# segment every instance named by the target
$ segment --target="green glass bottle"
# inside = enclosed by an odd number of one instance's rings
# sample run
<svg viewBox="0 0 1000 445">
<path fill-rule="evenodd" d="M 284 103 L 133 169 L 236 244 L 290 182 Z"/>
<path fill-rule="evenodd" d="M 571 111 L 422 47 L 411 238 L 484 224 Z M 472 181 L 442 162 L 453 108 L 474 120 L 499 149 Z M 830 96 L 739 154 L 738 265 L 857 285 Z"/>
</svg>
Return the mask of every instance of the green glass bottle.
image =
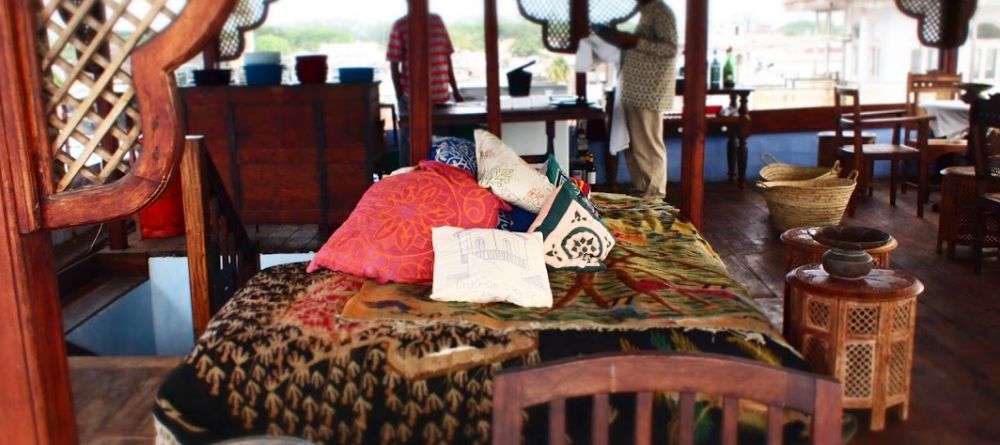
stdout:
<svg viewBox="0 0 1000 445">
<path fill-rule="evenodd" d="M 712 61 L 710 65 L 710 82 L 709 89 L 721 89 L 721 67 L 717 55 L 717 50 L 713 50 L 713 57 Z"/>
<path fill-rule="evenodd" d="M 723 86 L 726 88 L 732 88 L 736 86 L 735 65 L 732 46 L 726 49 L 727 55 L 722 74 L 723 82 Z"/>
</svg>

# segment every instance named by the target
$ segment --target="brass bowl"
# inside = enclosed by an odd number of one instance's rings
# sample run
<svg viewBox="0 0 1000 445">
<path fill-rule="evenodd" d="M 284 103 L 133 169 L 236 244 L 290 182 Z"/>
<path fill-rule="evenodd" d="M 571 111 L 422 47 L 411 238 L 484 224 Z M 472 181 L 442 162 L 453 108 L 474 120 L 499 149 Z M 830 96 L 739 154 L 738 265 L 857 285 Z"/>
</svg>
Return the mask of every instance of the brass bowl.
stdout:
<svg viewBox="0 0 1000 445">
<path fill-rule="evenodd" d="M 855 226 L 838 225 L 834 226 L 827 226 L 810 229 L 809 233 L 815 241 L 825 246 L 843 250 L 868 250 L 884 246 L 891 241 L 891 235 L 883 231 L 877 229 Z"/>
</svg>

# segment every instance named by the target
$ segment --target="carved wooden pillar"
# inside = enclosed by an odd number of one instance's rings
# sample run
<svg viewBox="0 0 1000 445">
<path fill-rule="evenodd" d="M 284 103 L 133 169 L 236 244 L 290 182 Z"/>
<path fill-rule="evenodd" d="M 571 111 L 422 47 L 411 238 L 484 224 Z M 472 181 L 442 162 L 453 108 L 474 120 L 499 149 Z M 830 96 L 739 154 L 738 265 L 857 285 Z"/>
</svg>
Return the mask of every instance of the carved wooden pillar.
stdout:
<svg viewBox="0 0 1000 445">
<path fill-rule="evenodd" d="M 0 112 L 5 118 L 0 120 L 0 349 L 6 357 L 0 364 L 0 432 L 5 443 L 76 444 L 76 435 L 59 301 L 50 233 L 42 228 L 42 219 L 39 213 L 42 189 L 36 176 L 39 172 L 49 172 L 48 166 L 37 165 L 38 158 L 32 154 L 47 151 L 35 43 L 29 36 L 35 35 L 33 1 L 0 0 Z"/>
<path fill-rule="evenodd" d="M 428 21 L 429 9 L 427 0 L 409 0 L 408 29 L 408 45 L 409 105 L 410 145 L 410 165 L 416 165 L 420 160 L 427 159 L 429 154 L 432 130 L 430 90 L 430 76 L 428 46 Z"/>
<path fill-rule="evenodd" d="M 496 0 L 484 0 L 484 32 L 485 38 L 487 83 L 486 96 L 487 120 L 489 131 L 501 138 L 502 113 L 500 105 L 499 51 L 498 46 L 499 42 L 498 31 L 497 4 Z"/>
<path fill-rule="evenodd" d="M 708 0 L 687 0 L 685 50 L 685 68 L 686 72 L 683 115 L 682 184 L 681 215 L 700 229 L 702 225 L 704 193 L 704 164 L 706 129 L 705 110 L 708 9 Z"/>
</svg>

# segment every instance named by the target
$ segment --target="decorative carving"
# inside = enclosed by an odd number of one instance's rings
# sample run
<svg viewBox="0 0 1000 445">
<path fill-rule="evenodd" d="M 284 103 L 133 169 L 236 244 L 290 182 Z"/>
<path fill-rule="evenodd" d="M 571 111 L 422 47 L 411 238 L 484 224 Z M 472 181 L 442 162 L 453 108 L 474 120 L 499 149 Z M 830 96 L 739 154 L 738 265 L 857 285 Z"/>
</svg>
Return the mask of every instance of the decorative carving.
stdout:
<svg viewBox="0 0 1000 445">
<path fill-rule="evenodd" d="M 897 8 L 905 14 L 918 20 L 918 38 L 923 45 L 942 49 L 958 48 L 966 41 L 969 30 L 969 21 L 976 10 L 977 0 L 896 0 Z"/>
<path fill-rule="evenodd" d="M 572 53 L 576 51 L 578 43 L 574 37 L 577 33 L 573 30 L 573 0 L 518 0 L 518 7 L 522 16 L 532 22 L 542 26 L 542 39 L 546 48 L 552 52 L 565 53 Z M 633 0 L 603 0 L 599 1 L 587 1 L 590 26 L 612 26 L 628 20 L 638 11 L 637 3 Z"/>
<path fill-rule="evenodd" d="M 53 162 L 53 176 L 42 178 L 43 187 L 48 195 L 42 203 L 43 224 L 49 229 L 111 220 L 134 213 L 152 200 L 166 187 L 171 173 L 179 162 L 183 138 L 179 102 L 173 70 L 191 58 L 218 32 L 236 0 L 37 0 L 35 49 L 39 54 L 38 67 L 41 75 L 52 150 L 37 154 L 44 163 Z"/>
<path fill-rule="evenodd" d="M 241 56 L 245 48 L 245 41 L 244 34 L 261 26 L 266 20 L 270 4 L 278 0 L 239 0 L 224 25 L 218 41 L 219 57 L 221 61 L 235 60 Z"/>
<path fill-rule="evenodd" d="M 55 164 L 53 170 L 56 193 L 79 187 L 109 183 L 129 172 L 139 147 L 142 127 L 131 72 L 131 51 L 172 23 L 187 1 L 142 0 L 43 0 L 38 19 L 40 29 L 39 53 L 50 143 Z"/>
</svg>

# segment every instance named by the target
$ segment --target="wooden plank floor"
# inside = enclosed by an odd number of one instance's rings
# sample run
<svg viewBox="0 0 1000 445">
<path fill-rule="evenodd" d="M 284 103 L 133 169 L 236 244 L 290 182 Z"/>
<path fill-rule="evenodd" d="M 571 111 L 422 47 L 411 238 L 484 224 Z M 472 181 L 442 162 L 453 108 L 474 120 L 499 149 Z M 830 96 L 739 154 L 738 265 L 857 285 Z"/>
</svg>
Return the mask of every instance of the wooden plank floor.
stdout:
<svg viewBox="0 0 1000 445">
<path fill-rule="evenodd" d="M 298 253 L 317 252 L 330 235 L 321 231 L 318 225 L 312 224 L 300 225 L 252 225 L 246 226 L 246 230 L 251 239 L 257 242 L 261 253 L 265 254 L 282 253 Z M 129 234 L 129 247 L 125 250 L 113 251 L 106 247 L 100 253 L 139 253 L 146 254 L 152 257 L 171 257 L 186 256 L 186 241 L 184 235 L 166 238 L 143 239 L 138 231 L 134 231 Z"/>
<path fill-rule="evenodd" d="M 937 214 L 931 213 L 923 220 L 915 218 L 914 193 L 901 196 L 897 208 L 889 207 L 884 186 L 859 206 L 856 217 L 847 219 L 846 223 L 876 227 L 892 233 L 901 244 L 891 257 L 894 267 L 908 271 L 922 280 L 927 288 L 919 301 L 911 402 L 909 420 L 902 422 L 890 414 L 887 429 L 879 433 L 867 432 L 867 416 L 860 412 L 861 432 L 851 444 L 1000 444 L 1000 422 L 995 421 L 1000 409 L 1000 345 L 1000 262 L 987 262 L 983 275 L 972 274 L 967 249 L 959 249 L 957 260 L 936 254 Z M 178 359 L 116 359 L 94 358 L 71 361 L 82 443 L 144 443 L 145 434 L 152 434 L 149 409 L 156 386 Z M 784 276 L 783 266 L 784 248 L 768 224 L 766 206 L 760 194 L 750 189 L 741 191 L 724 184 L 709 184 L 706 194 L 705 234 L 738 280 L 767 307 L 779 310 Z M 261 230 L 265 238 L 288 240 L 298 237 L 298 241 L 286 245 L 301 245 L 309 232 L 298 226 L 276 226 Z"/>
<path fill-rule="evenodd" d="M 845 223 L 879 228 L 892 234 L 901 245 L 892 255 L 892 266 L 915 275 L 925 284 L 926 290 L 919 298 L 910 412 L 908 421 L 901 422 L 891 413 L 886 430 L 876 433 L 867 431 L 867 415 L 861 412 L 861 433 L 851 444 L 998 444 L 1000 438 L 1000 343 L 1000 262 L 986 262 L 983 275 L 972 274 L 968 249 L 959 248 L 955 260 L 936 254 L 937 214 L 929 211 L 924 219 L 915 218 L 915 192 L 899 196 L 896 208 L 888 206 L 888 191 L 884 184 L 877 184 L 874 196 L 863 201 L 852 218 L 845 219 Z M 705 235 L 727 264 L 731 273 L 757 298 L 772 298 L 770 307 L 778 307 L 783 290 L 783 246 L 778 238 L 779 233 L 769 227 L 766 204 L 759 193 L 749 188 L 743 191 L 721 184 L 710 184 L 706 192 Z"/>
<path fill-rule="evenodd" d="M 180 357 L 71 357 L 69 361 L 76 417 L 81 445 L 129 445 L 150 444 L 155 441 L 155 433 L 151 410 L 155 394 L 166 375 L 182 361 Z"/>
</svg>

